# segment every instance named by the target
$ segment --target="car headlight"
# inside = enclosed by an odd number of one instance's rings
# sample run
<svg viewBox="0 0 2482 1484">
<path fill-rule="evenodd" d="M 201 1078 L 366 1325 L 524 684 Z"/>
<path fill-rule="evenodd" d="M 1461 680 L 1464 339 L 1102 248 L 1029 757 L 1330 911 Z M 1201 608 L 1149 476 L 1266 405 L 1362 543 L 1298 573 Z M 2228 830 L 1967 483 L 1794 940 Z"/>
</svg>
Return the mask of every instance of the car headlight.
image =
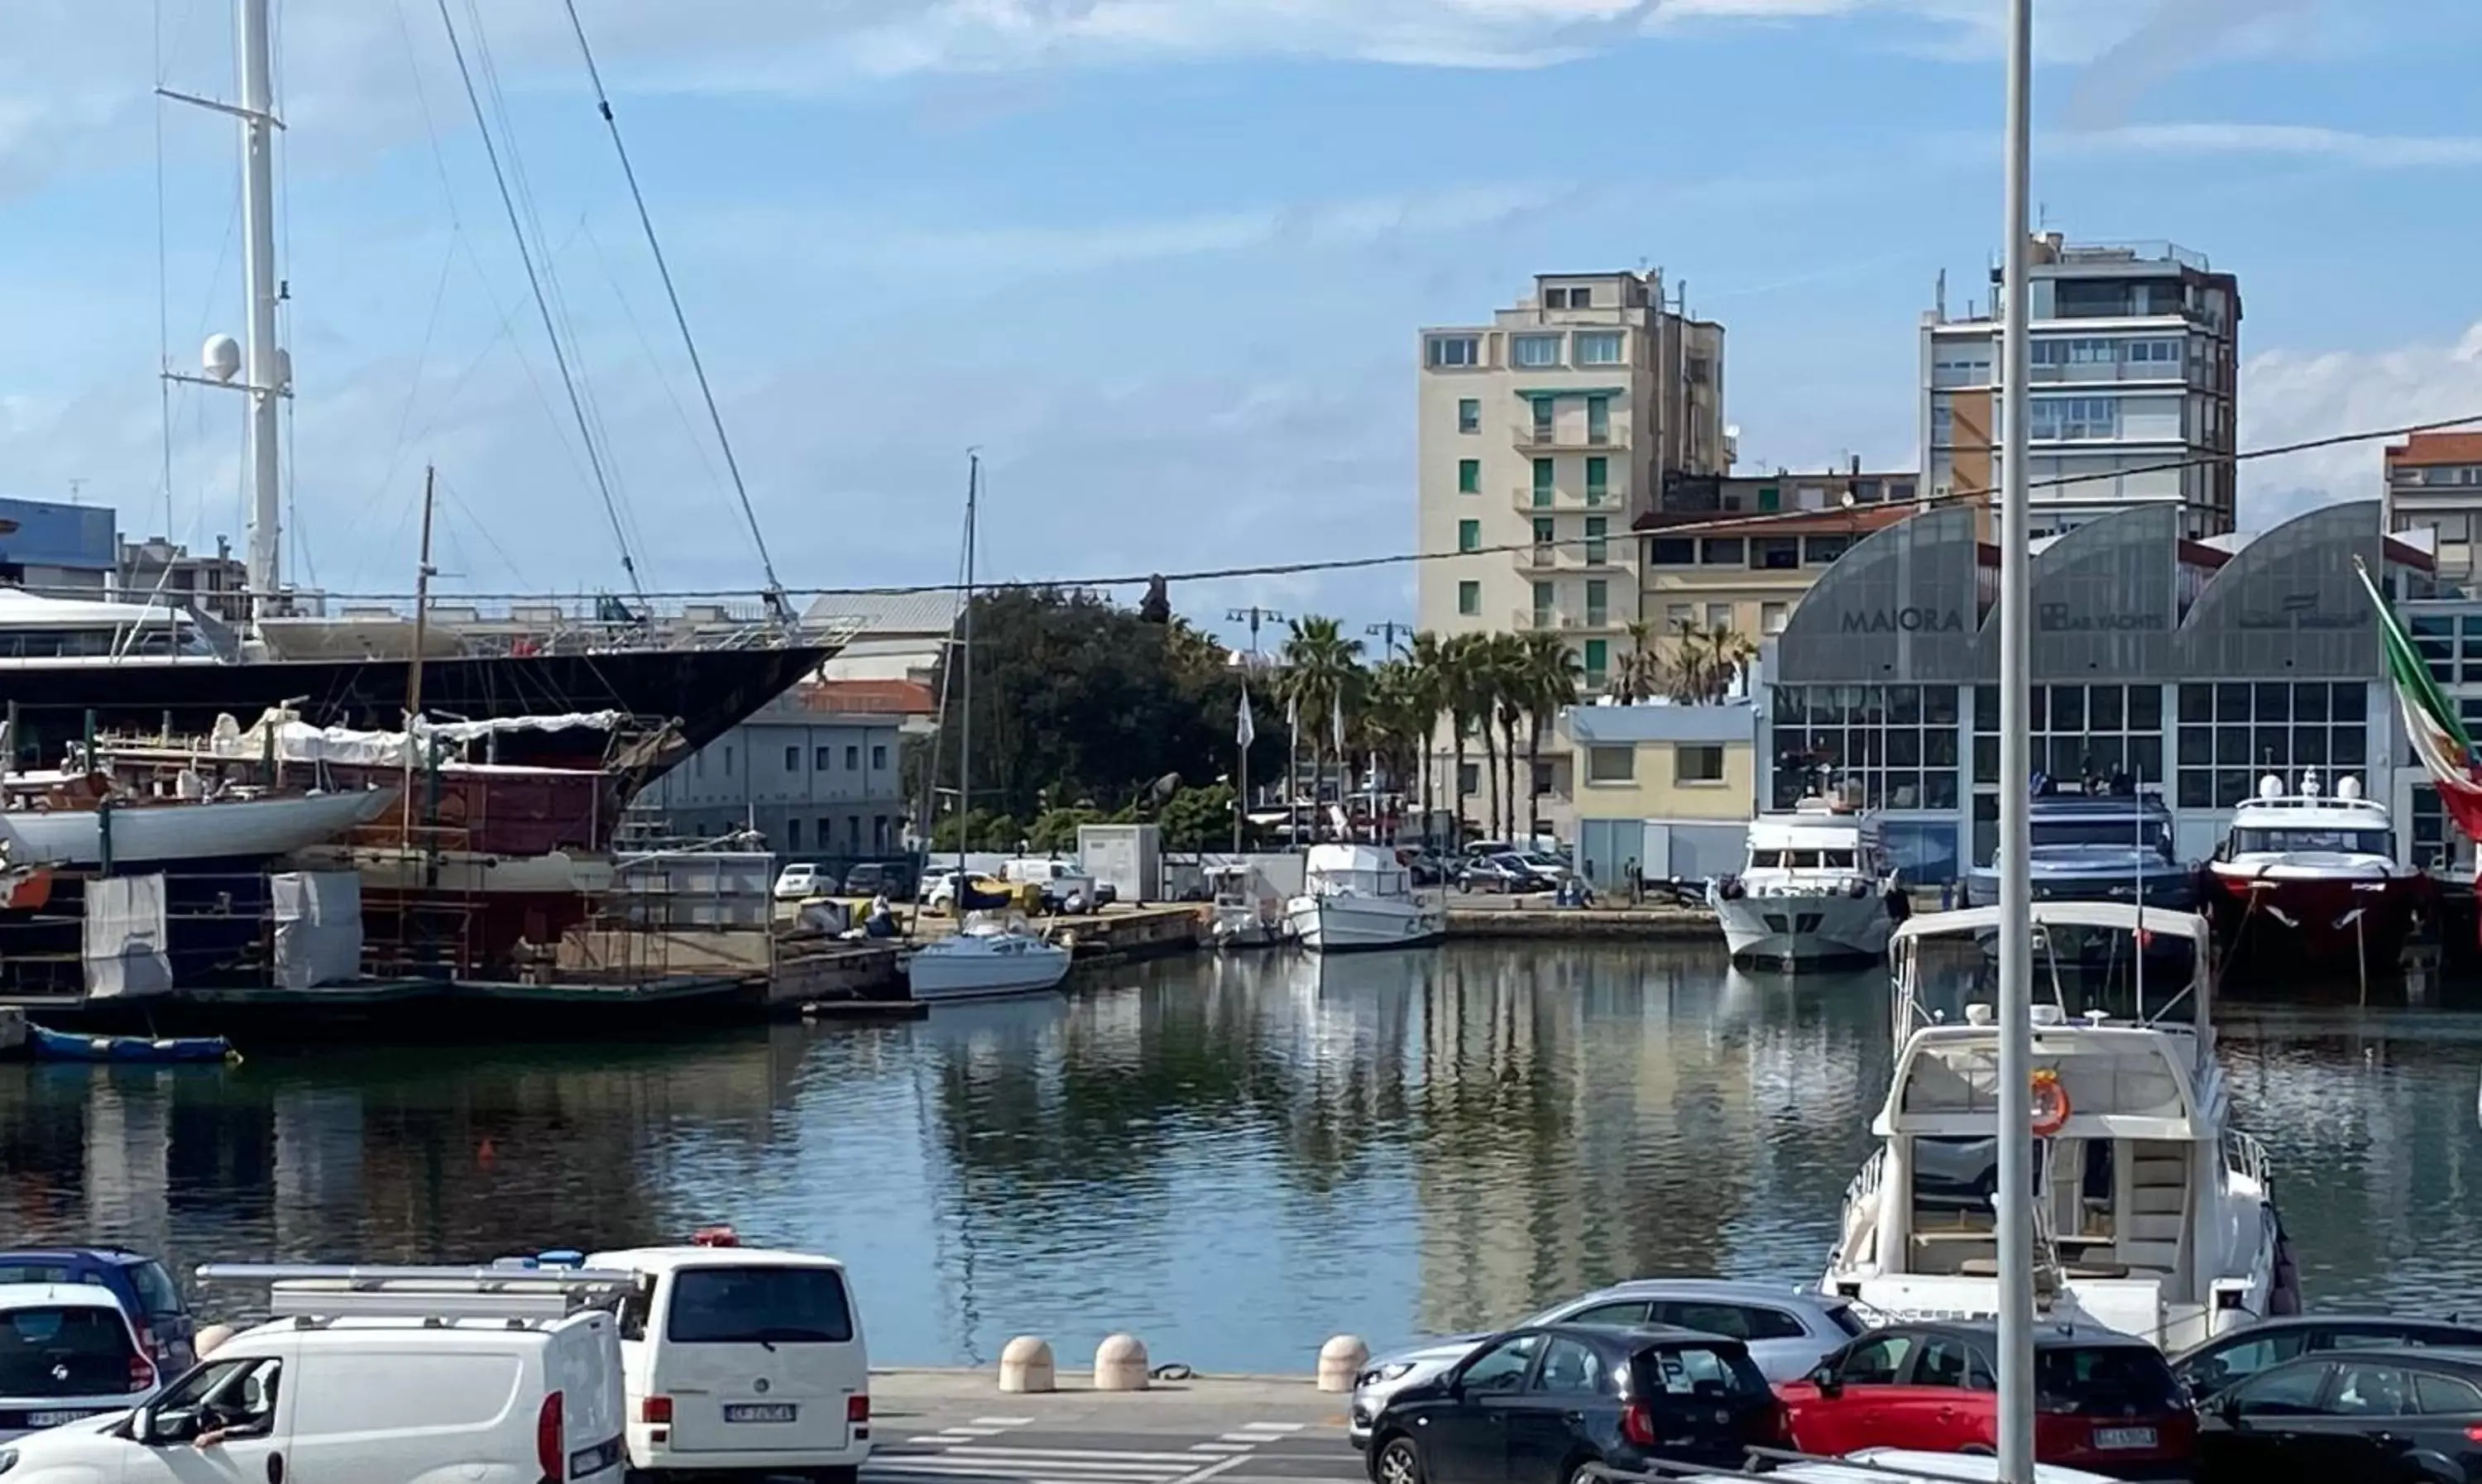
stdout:
<svg viewBox="0 0 2482 1484">
<path fill-rule="evenodd" d="M 19 1453 L 14 1447 L 0 1447 L 0 1473 L 5 1473 L 13 1470 L 19 1460 Z"/>
<path fill-rule="evenodd" d="M 1387 1363 L 1361 1372 L 1356 1379 L 1357 1388 L 1398 1380 L 1410 1373 L 1415 1367 L 1410 1363 Z"/>
</svg>

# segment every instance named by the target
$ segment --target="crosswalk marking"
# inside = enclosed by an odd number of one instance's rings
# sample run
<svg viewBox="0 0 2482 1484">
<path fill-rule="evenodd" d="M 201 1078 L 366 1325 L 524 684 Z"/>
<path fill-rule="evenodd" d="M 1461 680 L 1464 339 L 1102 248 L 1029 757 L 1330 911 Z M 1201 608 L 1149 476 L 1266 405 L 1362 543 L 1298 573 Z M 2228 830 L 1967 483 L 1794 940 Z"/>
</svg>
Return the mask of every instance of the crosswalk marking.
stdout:
<svg viewBox="0 0 2482 1484">
<path fill-rule="evenodd" d="M 1029 1425 L 1037 1419 L 1030 1417 L 980 1417 L 972 1419 L 973 1425 L 999 1428 L 1013 1427 Z"/>
<path fill-rule="evenodd" d="M 1246 1453 L 1256 1444 L 1254 1439 L 1239 1442 L 1226 1441 L 1206 1442 L 1191 1444 L 1190 1451 L 1194 1453 Z"/>
<path fill-rule="evenodd" d="M 989 1417 L 906 1440 L 926 1451 L 876 1456 L 863 1468 L 869 1484 L 961 1484 L 964 1479 L 1004 1481 L 1008 1484 L 1201 1484 L 1237 1476 L 1232 1472 L 1263 1455 L 1256 1450 L 1289 1441 L 1307 1424 L 1285 1421 L 1249 1422 L 1214 1438 L 1187 1444 L 1185 1451 L 1064 1446 L 1019 1446 L 998 1436 L 1008 1429 L 1034 1424 L 1035 1418 Z M 1181 1444 L 1168 1438 L 1157 1448 Z"/>
</svg>

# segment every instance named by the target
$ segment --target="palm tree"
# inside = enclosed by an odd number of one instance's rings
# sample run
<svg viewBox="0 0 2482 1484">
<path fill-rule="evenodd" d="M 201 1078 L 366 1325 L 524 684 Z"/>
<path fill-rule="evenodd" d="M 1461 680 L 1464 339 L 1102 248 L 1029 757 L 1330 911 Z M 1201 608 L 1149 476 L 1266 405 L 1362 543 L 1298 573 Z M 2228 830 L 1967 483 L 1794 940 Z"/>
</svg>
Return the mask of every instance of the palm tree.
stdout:
<svg viewBox="0 0 2482 1484">
<path fill-rule="evenodd" d="M 1464 775 L 1465 739 L 1469 732 L 1479 730 L 1485 754 L 1482 770 L 1490 805 L 1482 832 L 1488 836 L 1496 818 L 1498 779 L 1494 749 L 1488 722 L 1492 702 L 1489 689 L 1489 635 L 1461 634 L 1443 642 L 1442 698 L 1450 714 L 1453 740 L 1453 764 L 1456 776 L 1451 787 L 1460 834 L 1464 823 Z"/>
<path fill-rule="evenodd" d="M 1526 713 L 1525 677 L 1525 641 L 1515 634 L 1494 634 L 1487 642 L 1489 658 L 1486 665 L 1492 708 L 1499 725 L 1502 744 L 1499 755 L 1506 787 L 1501 795 L 1506 809 L 1498 832 L 1501 838 L 1514 838 L 1517 813 L 1517 726 Z"/>
<path fill-rule="evenodd" d="M 1659 661 L 1656 654 L 1659 632 L 1655 624 L 1643 621 L 1630 621 L 1625 626 L 1625 649 L 1613 672 L 1610 693 L 1617 703 L 1629 704 L 1652 699 L 1661 689 Z"/>
<path fill-rule="evenodd" d="M 1540 775 L 1540 753 L 1545 731 L 1561 710 L 1575 703 L 1583 671 L 1573 651 L 1554 634 L 1536 632 L 1523 636 L 1518 679 L 1528 720 L 1528 785 L 1529 835 L 1541 835 L 1540 792 L 1532 782 Z"/>
<path fill-rule="evenodd" d="M 1432 775 L 1434 739 L 1440 720 L 1447 707 L 1446 686 L 1447 680 L 1446 645 L 1438 634 L 1426 631 L 1413 634 L 1408 651 L 1408 699 L 1414 704 L 1420 719 L 1420 746 L 1417 761 L 1420 799 L 1427 832 L 1429 810 L 1433 806 Z"/>
<path fill-rule="evenodd" d="M 1678 634 L 1675 652 L 1663 669 L 1663 688 L 1676 702 L 1691 704 L 1719 702 L 1724 700 L 1747 664 L 1757 652 L 1755 644 L 1724 623 L 1706 629 L 1684 619 L 1677 623 Z"/>
<path fill-rule="evenodd" d="M 1365 704 L 1358 720 L 1357 732 L 1360 745 L 1376 755 L 1399 793 L 1419 767 L 1428 739 L 1432 714 L 1422 691 L 1426 680 L 1409 659 L 1388 659 L 1369 672 Z"/>
<path fill-rule="evenodd" d="M 1325 761 L 1341 719 L 1359 694 L 1363 677 L 1360 640 L 1345 637 L 1336 619 L 1307 614 L 1289 623 L 1289 632 L 1281 651 L 1284 669 L 1282 683 L 1288 705 L 1308 734 L 1313 800 L 1325 772 Z"/>
</svg>

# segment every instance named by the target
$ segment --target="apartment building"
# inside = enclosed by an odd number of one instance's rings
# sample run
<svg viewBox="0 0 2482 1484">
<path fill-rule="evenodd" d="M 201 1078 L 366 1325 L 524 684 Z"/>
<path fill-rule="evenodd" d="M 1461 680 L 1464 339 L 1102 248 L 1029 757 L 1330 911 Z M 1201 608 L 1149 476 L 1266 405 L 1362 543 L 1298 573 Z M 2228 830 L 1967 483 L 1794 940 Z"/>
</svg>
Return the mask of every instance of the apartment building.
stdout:
<svg viewBox="0 0 2482 1484">
<path fill-rule="evenodd" d="M 1729 628 L 1755 641 L 1780 634 L 1812 583 L 1857 541 L 1915 511 L 1921 484 L 1915 472 L 1863 472 L 1857 459 L 1847 469 L 1819 473 L 1678 477 L 1668 482 L 1654 510 L 1637 520 L 1643 576 L 1640 614 L 1659 638 L 1677 635 L 1684 624 L 1706 630 Z"/>
<path fill-rule="evenodd" d="M 2482 526 L 2482 433 L 2439 432 L 2411 435 L 2405 443 L 2387 447 L 2384 457 L 2385 479 L 2382 499 L 2387 530 L 2391 533 L 2433 532 L 2437 580 L 2442 596 L 2478 596 L 2474 554 L 2477 526 Z"/>
<path fill-rule="evenodd" d="M 2213 271 L 2205 256 L 2171 244 L 2080 245 L 2052 232 L 2034 238 L 2028 292 L 2032 358 L 2028 437 L 2033 537 L 2057 534 L 2117 510 L 2157 503 L 2178 507 L 2180 534 L 2194 540 L 2232 531 L 2240 298 L 2235 276 Z M 1995 310 L 1950 319 L 1943 302 L 1924 316 L 1921 334 L 1920 467 L 1934 493 L 1987 491 L 1996 507 L 2000 336 Z M 1990 288 L 1995 305 L 2002 277 L 1994 268 Z"/>
<path fill-rule="evenodd" d="M 1569 635 L 1590 689 L 1604 685 L 1626 624 L 1640 618 L 1640 563 L 1633 523 L 1654 508 L 1666 475 L 1722 474 L 1732 459 L 1722 419 L 1724 331 L 1716 323 L 1687 318 L 1658 274 L 1538 275 L 1532 293 L 1482 325 L 1425 329 L 1418 342 L 1417 541 L 1421 550 L 1471 553 L 1420 565 L 1417 624 L 1438 633 L 1553 630 Z"/>
</svg>

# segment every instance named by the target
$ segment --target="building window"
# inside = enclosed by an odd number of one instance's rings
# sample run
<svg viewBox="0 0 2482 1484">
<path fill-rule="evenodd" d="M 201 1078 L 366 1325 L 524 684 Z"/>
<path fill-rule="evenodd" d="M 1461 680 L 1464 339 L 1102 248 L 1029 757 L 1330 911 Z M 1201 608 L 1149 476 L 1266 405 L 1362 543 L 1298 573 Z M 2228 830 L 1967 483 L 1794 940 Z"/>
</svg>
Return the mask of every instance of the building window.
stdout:
<svg viewBox="0 0 2482 1484">
<path fill-rule="evenodd" d="M 1801 543 L 1798 537 L 1759 537 L 1753 542 L 1751 565 L 1754 569 L 1767 570 L 1795 570 L 1801 566 Z"/>
<path fill-rule="evenodd" d="M 733 748 L 728 745 L 724 748 L 723 758 L 724 772 L 727 777 L 731 775 L 733 770 Z"/>
<path fill-rule="evenodd" d="M 1459 616 L 1473 617 L 1480 615 L 1481 605 L 1480 583 L 1474 580 L 1463 580 L 1458 583 L 1457 594 L 1457 609 Z"/>
<path fill-rule="evenodd" d="M 1586 286 L 1547 288 L 1545 292 L 1545 308 L 1549 309 L 1559 309 L 1568 308 L 1580 309 L 1592 307 L 1592 289 Z"/>
<path fill-rule="evenodd" d="M 1742 567 L 1746 561 L 1745 541 L 1740 538 L 1706 538 L 1702 543 L 1702 564 L 1707 566 Z"/>
<path fill-rule="evenodd" d="M 871 749 L 871 768 L 875 771 L 884 771 L 887 766 L 887 748 L 884 745 L 874 745 Z"/>
<path fill-rule="evenodd" d="M 1535 517 L 1532 522 L 1532 532 L 1537 560 L 1548 560 L 1556 542 L 1555 521 L 1550 517 Z"/>
<path fill-rule="evenodd" d="M 1545 628 L 1550 626 L 1555 605 L 1555 596 L 1554 585 L 1547 581 L 1536 581 L 1531 584 L 1531 602 L 1532 627 Z"/>
<path fill-rule="evenodd" d="M 1460 799 L 1474 795 L 1479 790 L 1479 763 L 1469 761 L 1459 766 L 1458 790 Z"/>
<path fill-rule="evenodd" d="M 1946 388 L 1988 385 L 1992 383 L 1992 353 L 1987 345 L 1969 347 L 1951 347 L 1936 351 L 1933 368 L 1933 386 Z"/>
<path fill-rule="evenodd" d="M 1546 443 L 1553 440 L 1555 426 L 1555 401 L 1549 396 L 1537 396 L 1530 399 L 1531 411 L 1531 437 L 1535 442 Z"/>
<path fill-rule="evenodd" d="M 788 817 L 785 823 L 785 845 L 788 852 L 799 853 L 802 847 L 801 820 Z"/>
<path fill-rule="evenodd" d="M 1669 603 L 1666 608 L 1665 627 L 1675 634 L 1695 626 L 1697 620 L 1695 605 L 1688 603 Z"/>
<path fill-rule="evenodd" d="M 801 769 L 801 749 L 797 746 L 787 746 L 784 750 L 784 768 L 787 773 L 799 773 Z"/>
<path fill-rule="evenodd" d="M 1954 439 L 1954 410 L 1949 398 L 1938 396 L 1933 399 L 1930 415 L 1930 441 L 1935 446 L 1952 446 Z"/>
<path fill-rule="evenodd" d="M 1555 462 L 1549 458 L 1534 458 L 1530 464 L 1530 503 L 1537 508 L 1549 507 L 1554 501 L 1555 480 Z"/>
<path fill-rule="evenodd" d="M 1586 748 L 1587 781 L 1590 784 L 1626 783 L 1634 781 L 1635 747 L 1631 746 L 1612 745 L 1593 745 Z"/>
<path fill-rule="evenodd" d="M 1675 748 L 1675 782 L 1678 784 L 1721 783 L 1725 776 L 1725 748 L 1716 744 L 1682 744 Z"/>
<path fill-rule="evenodd" d="M 1731 631 L 1734 621 L 1733 606 L 1728 602 L 1708 602 L 1704 608 L 1705 623 L 1709 631 Z"/>
<path fill-rule="evenodd" d="M 1788 621 L 1788 604 L 1781 601 L 1761 602 L 1761 630 L 1764 635 L 1775 636 L 1782 633 Z"/>
<path fill-rule="evenodd" d="M 2119 436 L 2119 404 L 2114 398 L 2039 398 L 2032 400 L 2028 421 L 2028 437 L 2040 440 L 2075 440 L 2114 438 Z"/>
<path fill-rule="evenodd" d="M 819 747 L 814 750 L 813 764 L 814 771 L 827 772 L 832 768 L 832 749 L 828 747 Z"/>
<path fill-rule="evenodd" d="M 1590 564 L 1601 565 L 1609 559 L 1606 542 L 1607 517 L 1587 517 L 1584 522 L 1584 560 Z"/>
<path fill-rule="evenodd" d="M 1467 494 L 1478 493 L 1480 489 L 1481 464 L 1478 459 L 1460 459 L 1457 467 L 1457 484 L 1459 492 Z"/>
<path fill-rule="evenodd" d="M 1472 335 L 1436 335 L 1429 338 L 1427 353 L 1428 365 L 1437 368 L 1472 368 L 1480 365 L 1479 337 Z"/>
<path fill-rule="evenodd" d="M 1695 567 L 1697 560 L 1697 544 L 1695 539 L 1656 537 L 1649 541 L 1649 559 L 1651 565 L 1662 567 Z"/>
<path fill-rule="evenodd" d="M 859 746 L 850 745 L 845 748 L 844 767 L 849 771 L 858 771 L 859 767 Z"/>
<path fill-rule="evenodd" d="M 1562 336 L 1555 334 L 1528 334 L 1515 336 L 1513 340 L 1513 363 L 1518 367 L 1541 368 L 1560 365 Z"/>
<path fill-rule="evenodd" d="M 1607 592 L 1607 581 L 1598 578 L 1587 580 L 1586 586 L 1586 623 L 1591 626 L 1601 626 L 1609 622 Z M 1589 670 L 1602 668 L 1590 663 Z M 1602 643 L 1597 640 L 1596 647 Z"/>
<path fill-rule="evenodd" d="M 1578 331 L 1573 338 L 1574 361 L 1579 366 L 1615 365 L 1623 364 L 1624 335 L 1619 331 Z"/>
<path fill-rule="evenodd" d="M 2261 774 L 2282 775 L 2288 789 L 2299 786 L 2303 773 L 2318 771 L 2322 787 L 2332 792 L 2340 776 L 2357 776 L 2372 796 L 2386 797 L 2363 773 L 2372 764 L 2367 750 L 2367 690 L 2363 682 L 2190 682 L 2178 686 L 2176 755 L 2178 805 L 2182 808 L 2230 808 L 2253 793 Z"/>
<path fill-rule="evenodd" d="M 1587 411 L 1588 439 L 1594 443 L 1609 442 L 1611 437 L 1610 416 L 1610 399 L 1606 396 L 1591 395 L 1586 399 Z"/>
<path fill-rule="evenodd" d="M 822 852 L 832 847 L 832 820 L 828 817 L 815 818 L 815 837 Z"/>
<path fill-rule="evenodd" d="M 1842 556 L 1852 543 L 1852 538 L 1844 535 L 1808 536 L 1803 542 L 1803 560 L 1805 564 L 1823 566 L 1832 564 Z"/>
<path fill-rule="evenodd" d="M 1481 545 L 1480 523 L 1478 519 L 1468 518 L 1458 520 L 1458 550 L 1462 552 L 1473 552 L 1479 550 Z"/>
<path fill-rule="evenodd" d="M 1473 398 L 1463 398 L 1458 401 L 1457 408 L 1458 431 L 1462 434 L 1474 434 L 1480 431 L 1480 401 Z"/>
<path fill-rule="evenodd" d="M 848 853 L 858 854 L 860 849 L 860 816 L 849 814 L 846 818 L 847 830 L 847 845 Z"/>
<path fill-rule="evenodd" d="M 1585 500 L 1588 505 L 1600 504 L 1609 498 L 1608 476 L 1609 460 L 1604 456 L 1588 456 L 1585 462 Z"/>
<path fill-rule="evenodd" d="M 1608 640 L 1593 639 L 1584 643 L 1581 666 L 1585 686 L 1599 690 L 1606 682 L 1608 672 Z M 1589 623 L 1604 622 L 1596 616 L 1597 610 L 1590 606 Z M 1589 603 L 1594 603 L 1597 596 L 1592 591 L 1601 585 L 1591 582 Z"/>
<path fill-rule="evenodd" d="M 1872 808 L 1954 809 L 1962 798 L 1958 729 L 1960 692 L 1953 685 L 1779 685 L 1770 688 L 1773 743 L 1772 796 L 1776 808 L 1792 808 L 1802 797 L 1827 787 L 1850 785 L 1862 791 L 1865 805 Z"/>
<path fill-rule="evenodd" d="M 1535 797 L 1545 797 L 1553 794 L 1554 765 L 1547 761 L 1538 761 L 1533 764 L 1530 771 L 1532 790 Z"/>
</svg>

